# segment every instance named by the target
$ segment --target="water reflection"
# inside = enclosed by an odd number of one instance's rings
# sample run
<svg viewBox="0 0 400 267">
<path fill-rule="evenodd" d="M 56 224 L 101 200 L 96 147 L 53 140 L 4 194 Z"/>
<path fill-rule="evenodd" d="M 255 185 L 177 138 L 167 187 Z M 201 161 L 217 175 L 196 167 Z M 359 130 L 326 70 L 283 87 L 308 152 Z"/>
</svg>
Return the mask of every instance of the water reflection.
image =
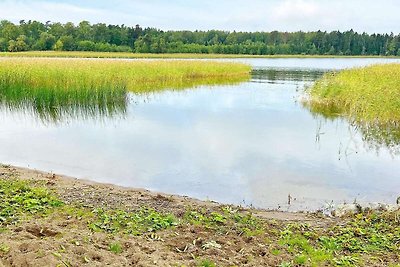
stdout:
<svg viewBox="0 0 400 267">
<path fill-rule="evenodd" d="M 400 154 L 400 127 L 396 126 L 388 126 L 366 125 L 354 126 L 363 134 L 363 139 L 368 146 L 378 152 L 382 147 L 386 147 L 392 154 Z"/>
<path fill-rule="evenodd" d="M 213 77 L 202 77 L 192 78 L 178 79 L 170 80 L 172 79 L 160 80 L 155 80 L 143 81 L 132 86 L 130 91 L 135 93 L 144 95 L 159 92 L 166 91 L 164 90 L 174 91 L 192 89 L 201 86 L 233 85 L 242 83 L 250 79 L 250 74 L 239 74 L 241 75 L 221 77 L 217 76 Z"/>
<path fill-rule="evenodd" d="M 329 69 L 344 67 L 335 60 L 298 60 L 295 65 L 304 65 L 303 73 L 297 76 L 287 68 L 286 75 L 282 70 L 287 62 L 292 64 L 293 60 L 280 59 L 268 64 L 280 65 L 274 74 L 256 73 L 251 81 L 231 85 L 205 86 L 184 90 L 166 90 L 143 95 L 132 95 L 128 93 L 123 119 L 117 120 L 113 118 L 101 124 L 89 119 L 85 121 L 76 119 L 67 124 L 46 124 L 34 122 L 32 114 L 22 114 L 18 120 L 13 117 L 18 111 L 11 109 L 5 113 L 0 109 L 0 162 L 39 169 L 97 181 L 170 193 L 230 203 L 294 210 L 309 210 L 320 208 L 332 202 L 351 202 L 355 199 L 361 202 L 378 201 L 393 203 L 399 194 L 400 157 L 395 156 L 383 147 L 378 154 L 365 147 L 365 136 L 355 129 L 343 118 L 332 115 L 332 119 L 326 119 L 318 114 L 314 114 L 294 100 L 299 88 L 311 82 L 312 73 L 320 64 Z M 289 193 L 294 199 L 289 207 L 287 202 Z M 349 59 L 344 66 L 352 66 L 353 60 Z M 256 64 L 264 64 L 262 60 Z"/>
<path fill-rule="evenodd" d="M 323 119 L 326 120 L 334 121 L 338 120 L 347 121 L 349 128 L 349 132 L 354 135 L 359 132 L 362 137 L 363 144 L 366 149 L 378 152 L 385 148 L 390 154 L 395 155 L 400 153 L 400 126 L 395 124 L 382 125 L 378 124 L 368 124 L 360 122 L 355 122 L 348 118 L 344 117 L 343 112 L 338 107 L 314 104 L 308 100 L 302 101 L 302 106 L 314 114 L 317 120 Z M 319 137 L 318 132 L 317 134 L 317 140 Z"/>
<path fill-rule="evenodd" d="M 290 69 L 284 68 L 268 68 L 264 69 L 256 69 L 252 71 L 252 80 L 258 82 L 264 82 L 273 83 L 285 81 L 308 82 L 314 81 L 322 76 L 325 72 L 324 70 L 316 69 L 296 69 L 288 68 Z"/>
<path fill-rule="evenodd" d="M 232 85 L 240 83 L 249 79 L 245 74 L 240 76 L 224 77 L 216 77 L 198 78 L 179 80 L 152 81 L 139 83 L 135 85 L 134 89 L 136 93 L 130 93 L 123 87 L 110 88 L 106 87 L 92 88 L 70 88 L 66 90 L 58 88 L 29 88 L 25 86 L 4 86 L 0 88 L 0 113 L 17 113 L 22 116 L 33 116 L 41 122 L 47 124 L 53 124 L 68 123 L 72 121 L 85 120 L 90 120 L 101 121 L 105 119 L 119 118 L 123 118 L 126 114 L 128 104 L 135 104 L 135 100 L 146 102 L 150 96 L 160 91 L 167 90 L 173 91 L 184 90 L 197 87 L 201 85 L 207 85 L 212 86 L 225 84 Z"/>
</svg>

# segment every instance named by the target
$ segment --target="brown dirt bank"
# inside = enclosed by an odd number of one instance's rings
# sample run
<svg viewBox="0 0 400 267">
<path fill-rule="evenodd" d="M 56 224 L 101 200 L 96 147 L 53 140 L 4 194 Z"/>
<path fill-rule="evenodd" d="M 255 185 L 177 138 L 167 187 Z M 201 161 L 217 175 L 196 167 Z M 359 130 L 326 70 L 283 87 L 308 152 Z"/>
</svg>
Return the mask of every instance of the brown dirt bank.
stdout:
<svg viewBox="0 0 400 267">
<path fill-rule="evenodd" d="M 335 236 L 334 227 L 345 227 L 352 222 L 353 218 L 337 219 L 325 217 L 319 214 L 291 213 L 247 209 L 196 200 L 191 198 L 150 192 L 146 190 L 126 188 L 76 179 L 69 177 L 9 166 L 0 165 L 0 180 L 20 179 L 46 187 L 58 197 L 65 205 L 61 210 L 54 210 L 41 215 L 28 216 L 11 224 L 0 226 L 0 266 L 167 266 L 325 266 L 349 264 L 375 266 L 387 266 L 400 260 L 399 251 L 391 247 L 381 251 L 380 247 L 367 253 L 346 249 L 336 250 L 320 249 L 319 237 L 327 234 L 328 228 Z M 94 214 L 100 208 L 111 213 L 117 211 L 135 213 L 146 207 L 156 214 L 171 214 L 176 220 L 174 225 L 147 230 L 134 234 L 108 228 L 93 229 Z M 109 215 L 102 215 L 100 227 L 113 225 L 108 223 L 116 218 Z M 128 216 L 124 213 L 118 219 L 123 220 Z M 298 240 L 298 244 L 292 244 L 291 240 Z M 400 228 L 393 228 L 400 233 Z M 396 240 L 400 243 L 399 235 Z"/>
</svg>

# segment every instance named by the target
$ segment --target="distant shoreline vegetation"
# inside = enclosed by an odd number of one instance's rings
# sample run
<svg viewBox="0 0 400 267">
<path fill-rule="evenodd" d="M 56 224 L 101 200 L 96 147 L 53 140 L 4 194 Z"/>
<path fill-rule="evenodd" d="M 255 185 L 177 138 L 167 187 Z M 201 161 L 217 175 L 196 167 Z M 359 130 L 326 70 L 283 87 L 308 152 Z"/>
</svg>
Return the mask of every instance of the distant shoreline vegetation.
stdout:
<svg viewBox="0 0 400 267">
<path fill-rule="evenodd" d="M 70 22 L 64 24 L 56 23 L 21 20 L 18 25 L 3 19 L 0 23 L 0 51 L 5 52 L 38 51 L 54 50 L 59 51 L 82 51 L 115 52 L 154 53 L 158 54 L 165 53 L 223 54 L 240 55 L 327 55 L 368 56 L 400 56 L 400 35 L 388 34 L 377 34 L 357 33 L 352 30 L 344 32 L 337 31 L 329 32 L 316 31 L 312 32 L 231 32 L 214 30 L 206 31 L 164 31 L 153 28 L 143 28 L 138 25 L 131 27 L 123 25 L 107 25 L 103 23 L 91 24 L 87 21 L 83 21 L 76 25 Z"/>
<path fill-rule="evenodd" d="M 43 58 L 89 58 L 100 59 L 104 58 L 117 59 L 222 59 L 253 58 L 399 58 L 395 56 L 381 56 L 365 55 L 361 56 L 331 55 L 256 55 L 234 54 L 209 54 L 187 53 L 144 53 L 122 52 L 107 52 L 85 51 L 55 51 L 52 50 L 48 51 L 32 51 L 10 52 L 0 52 L 0 58 L 24 57 Z"/>
</svg>

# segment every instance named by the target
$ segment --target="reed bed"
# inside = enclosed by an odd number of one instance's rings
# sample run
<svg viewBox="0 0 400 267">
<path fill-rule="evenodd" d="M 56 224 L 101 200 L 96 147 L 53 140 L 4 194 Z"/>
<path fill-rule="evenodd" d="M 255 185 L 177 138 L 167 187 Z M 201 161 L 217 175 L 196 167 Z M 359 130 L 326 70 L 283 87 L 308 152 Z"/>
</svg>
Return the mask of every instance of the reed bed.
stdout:
<svg viewBox="0 0 400 267">
<path fill-rule="evenodd" d="M 387 127 L 400 127 L 400 64 L 381 64 L 367 67 L 345 70 L 338 73 L 329 73 L 325 75 L 309 89 L 310 100 L 307 104 L 310 106 L 311 110 L 328 115 L 333 116 L 337 114 L 345 115 L 355 122 L 370 126 L 375 125 Z"/>
<path fill-rule="evenodd" d="M 0 90 L 31 90 L 42 91 L 46 90 L 71 92 L 76 91 L 90 91 L 128 90 L 134 92 L 140 92 L 144 90 L 155 90 L 159 87 L 172 86 L 187 83 L 195 82 L 199 84 L 207 83 L 211 80 L 223 80 L 227 81 L 240 79 L 245 80 L 250 77 L 251 67 L 243 64 L 202 61 L 165 60 L 155 61 L 103 60 L 75 59 L 66 59 L 20 58 L 2 58 L 0 62 Z"/>
<path fill-rule="evenodd" d="M 124 113 L 126 108 L 128 92 L 139 93 L 145 93 L 160 90 L 167 88 L 176 89 L 191 87 L 198 85 L 227 83 L 243 81 L 249 78 L 250 67 L 242 64 L 199 61 L 166 60 L 158 61 L 142 61 L 98 59 L 25 58 L 1 58 L 0 63 L 0 103 L 3 108 L 12 109 L 17 109 L 36 113 L 41 119 L 53 121 L 63 116 L 74 117 L 88 117 L 110 115 L 117 113 Z"/>
</svg>

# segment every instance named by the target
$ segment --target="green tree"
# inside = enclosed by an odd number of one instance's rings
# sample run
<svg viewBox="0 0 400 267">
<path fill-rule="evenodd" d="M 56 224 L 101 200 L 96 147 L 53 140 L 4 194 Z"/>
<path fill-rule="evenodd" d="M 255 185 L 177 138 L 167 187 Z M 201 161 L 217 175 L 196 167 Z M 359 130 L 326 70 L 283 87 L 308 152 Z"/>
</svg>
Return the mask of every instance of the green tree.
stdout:
<svg viewBox="0 0 400 267">
<path fill-rule="evenodd" d="M 65 51 L 71 51 L 75 50 L 77 46 L 73 37 L 69 35 L 65 35 L 60 37 L 59 41 L 62 42 L 63 46 L 62 50 L 63 49 Z"/>
<path fill-rule="evenodd" d="M 0 23 L 0 50 L 8 50 L 17 51 L 29 49 L 44 50 L 54 49 L 70 51 L 77 50 L 106 51 L 133 51 L 143 53 L 206 53 L 271 55 L 276 54 L 307 54 L 356 55 L 397 55 L 400 48 L 400 35 L 388 34 L 370 34 L 364 33 L 360 34 L 352 30 L 344 32 L 334 31 L 329 33 L 320 31 L 304 32 L 300 31 L 296 32 L 231 32 L 211 30 L 207 31 L 164 31 L 153 28 L 142 28 L 139 24 L 133 27 L 100 23 L 92 25 L 87 21 L 81 21 L 77 27 L 71 21 L 64 24 L 57 23 L 20 20 L 19 25 L 3 19 Z M 26 36 L 21 40 L 17 40 L 19 36 Z"/>
<path fill-rule="evenodd" d="M 8 43 L 8 51 L 13 52 L 17 52 L 24 51 L 28 50 L 28 46 L 26 43 L 26 39 L 27 39 L 25 35 L 19 35 L 16 40 L 10 40 Z"/>
<path fill-rule="evenodd" d="M 95 49 L 95 43 L 91 41 L 85 40 L 83 41 L 79 41 L 78 44 L 77 49 L 80 51 L 94 51 Z"/>
<path fill-rule="evenodd" d="M 62 41 L 60 39 L 54 44 L 53 49 L 57 51 L 62 51 L 64 47 L 62 46 L 64 46 Z"/>
<path fill-rule="evenodd" d="M 5 38 L 0 38 L 0 51 L 7 51 L 8 47 L 8 44 Z"/>
<path fill-rule="evenodd" d="M 78 27 L 77 34 L 77 39 L 80 40 L 93 40 L 93 32 L 92 27 L 88 21 L 84 21 L 80 22 Z"/>
<path fill-rule="evenodd" d="M 54 23 L 52 24 L 51 24 L 47 32 L 52 35 L 57 39 L 58 39 L 62 36 L 66 34 L 66 32 L 63 25 L 60 23 Z"/>
<path fill-rule="evenodd" d="M 10 40 L 8 43 L 8 51 L 11 52 L 17 52 L 16 45 L 16 41 L 14 40 Z"/>
<path fill-rule="evenodd" d="M 34 50 L 52 50 L 56 42 L 56 39 L 53 35 L 46 32 L 42 32 L 39 39 L 38 40 L 33 47 Z"/>
<path fill-rule="evenodd" d="M 20 28 L 14 24 L 8 21 L 3 21 L 5 20 L 1 21 L 1 37 L 5 39 L 7 40 L 5 41 L 15 40 L 21 33 Z"/>
</svg>

